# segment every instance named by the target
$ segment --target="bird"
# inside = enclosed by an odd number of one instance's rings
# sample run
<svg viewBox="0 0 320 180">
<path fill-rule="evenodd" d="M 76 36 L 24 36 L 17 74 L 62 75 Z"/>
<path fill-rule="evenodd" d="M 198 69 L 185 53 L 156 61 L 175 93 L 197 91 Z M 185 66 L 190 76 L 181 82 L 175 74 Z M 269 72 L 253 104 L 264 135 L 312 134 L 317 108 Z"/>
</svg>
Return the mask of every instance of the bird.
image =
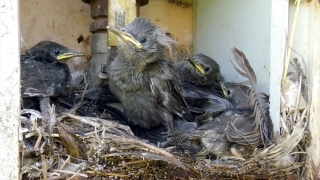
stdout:
<svg viewBox="0 0 320 180">
<path fill-rule="evenodd" d="M 139 126 L 135 125 L 129 124 L 126 116 L 123 112 L 122 104 L 114 94 L 110 90 L 108 84 L 104 83 L 95 86 L 89 89 L 84 93 L 83 97 L 84 101 L 78 109 L 78 113 L 84 116 L 96 117 L 104 119 L 112 120 L 125 125 L 128 125 L 131 129 L 135 136 L 143 140 L 147 140 L 150 143 L 157 145 L 160 143 L 164 142 L 168 139 L 163 134 L 167 129 L 166 125 L 161 124 L 157 126 L 150 128 L 143 128 Z M 181 125 L 184 126 L 188 125 L 188 123 L 185 123 L 178 120 L 175 120 L 173 125 L 177 127 Z M 184 129 L 189 127 L 179 127 L 179 129 Z M 77 98 L 79 101 L 80 97 Z"/>
<path fill-rule="evenodd" d="M 253 151 L 253 149 L 263 146 L 264 147 L 271 145 L 273 136 L 273 126 L 272 121 L 269 115 L 269 103 L 267 95 L 256 91 L 257 84 L 257 80 L 254 72 L 249 62 L 243 52 L 232 46 L 231 49 L 236 61 L 240 68 L 237 68 L 233 63 L 233 65 L 237 72 L 249 80 L 245 83 L 238 83 L 222 82 L 222 88 L 223 92 L 228 100 L 233 103 L 234 108 L 224 111 L 216 117 L 196 128 L 182 134 L 184 140 L 179 145 L 186 149 L 195 149 L 193 146 L 202 146 L 202 150 L 196 154 L 202 156 L 210 153 L 214 154 L 217 158 L 231 154 L 237 157 L 249 156 Z M 200 143 L 195 145 L 192 142 L 197 142 Z M 251 86 L 252 87 L 246 86 L 246 84 Z"/>
<path fill-rule="evenodd" d="M 169 131 L 173 132 L 173 122 L 176 118 L 180 118 L 186 122 L 193 122 L 193 117 L 181 92 L 178 76 L 174 69 L 172 60 L 166 57 L 165 48 L 170 48 L 170 44 L 174 42 L 171 38 L 165 35 L 160 28 L 145 18 L 137 17 L 128 25 L 122 28 L 107 26 L 108 31 L 112 32 L 116 36 L 118 44 L 118 55 L 110 64 L 107 68 L 108 83 L 111 91 L 122 103 L 129 124 L 143 128 L 150 129 L 159 125 L 165 125 Z"/>
<path fill-rule="evenodd" d="M 222 82 L 221 85 L 224 95 L 225 98 L 233 105 L 235 109 L 244 109 L 242 110 L 248 109 L 252 109 L 252 106 L 248 103 L 250 102 L 249 97 L 251 91 L 250 87 L 247 86 L 240 83 L 230 82 Z"/>
<path fill-rule="evenodd" d="M 246 102 L 245 106 L 251 106 L 252 112 L 246 111 L 248 112 L 238 118 L 234 118 L 228 122 L 227 128 L 225 130 L 228 140 L 240 144 L 248 145 L 254 148 L 258 147 L 259 145 L 263 145 L 265 148 L 271 145 L 273 140 L 274 135 L 273 124 L 270 116 L 269 109 L 269 96 L 263 93 L 257 91 L 257 79 L 255 73 L 250 64 L 244 53 L 235 47 L 231 45 L 231 50 L 234 56 L 236 62 L 240 68 L 236 67 L 235 63 L 232 63 L 237 72 L 248 79 L 247 81 L 242 83 L 244 85 L 249 85 L 252 87 L 244 93 L 243 87 L 241 88 L 235 88 L 232 90 L 237 90 L 241 92 L 237 92 L 233 91 L 232 95 L 233 94 L 231 102 L 238 102 L 234 99 L 242 95 L 243 99 L 247 98 L 247 100 L 241 100 L 242 102 Z"/>
<path fill-rule="evenodd" d="M 60 95 L 64 90 L 67 86 L 70 81 L 71 76 L 70 71 L 67 64 L 59 60 L 69 59 L 73 57 L 80 56 L 85 56 L 85 54 L 71 50 L 68 48 L 55 42 L 49 41 L 41 41 L 31 48 L 26 50 L 24 55 L 20 55 L 21 75 L 21 97 L 27 102 L 27 98 L 40 97 L 42 98 L 47 97 L 55 97 Z"/>
<path fill-rule="evenodd" d="M 180 83 L 179 83 L 182 88 L 182 94 L 192 112 L 195 112 L 196 120 L 197 123 L 201 124 L 213 118 L 223 111 L 229 109 L 233 109 L 233 105 L 225 98 L 220 84 L 223 83 L 223 78 L 220 72 L 219 66 L 217 62 L 211 58 L 203 54 L 197 54 L 180 61 L 175 62 L 175 69 L 179 75 Z"/>
<path fill-rule="evenodd" d="M 184 133 L 184 141 L 178 146 L 184 148 L 195 154 L 199 157 L 204 157 L 210 155 L 214 155 L 217 160 L 225 156 L 230 156 L 232 155 L 241 158 L 249 156 L 253 149 L 249 146 L 230 141 L 225 132 L 226 127 L 227 129 L 228 122 L 235 118 L 243 117 L 248 112 L 236 110 L 226 110 L 211 120 L 194 129 L 188 131 Z"/>
<path fill-rule="evenodd" d="M 206 88 L 206 92 L 214 93 L 218 96 L 223 97 L 223 93 L 220 85 L 224 80 L 223 76 L 221 75 L 220 68 L 219 64 L 213 59 L 203 54 L 194 54 L 196 55 L 189 56 L 184 60 L 177 61 L 175 64 L 175 68 L 182 82 L 182 84 L 184 83 L 193 84 L 202 89 Z"/>
</svg>

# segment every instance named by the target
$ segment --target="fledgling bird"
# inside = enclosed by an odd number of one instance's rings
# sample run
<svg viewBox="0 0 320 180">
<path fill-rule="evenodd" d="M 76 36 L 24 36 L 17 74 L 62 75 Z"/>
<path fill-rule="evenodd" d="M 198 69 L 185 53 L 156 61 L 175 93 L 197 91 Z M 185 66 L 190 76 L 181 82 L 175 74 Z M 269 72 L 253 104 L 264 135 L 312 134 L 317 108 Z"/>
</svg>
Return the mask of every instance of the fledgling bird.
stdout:
<svg viewBox="0 0 320 180">
<path fill-rule="evenodd" d="M 30 49 L 26 50 L 25 55 L 21 55 L 21 94 L 22 98 L 27 97 L 45 97 L 58 96 L 63 91 L 67 84 L 70 79 L 70 71 L 67 65 L 59 60 L 63 60 L 78 56 L 84 56 L 85 54 L 71 50 L 66 47 L 54 42 L 50 41 L 41 41 Z"/>
<path fill-rule="evenodd" d="M 63 62 L 59 60 L 67 59 L 78 56 L 84 56 L 85 54 L 71 50 L 66 47 L 54 42 L 50 41 L 41 41 L 33 47 L 25 51 L 25 55 L 21 55 L 20 59 L 21 67 L 21 97 L 27 101 L 29 101 L 25 98 L 40 97 L 50 97 L 59 96 L 62 92 L 67 86 L 69 82 L 70 78 L 70 72 L 68 66 Z"/>
<path fill-rule="evenodd" d="M 241 69 L 237 68 L 234 64 L 235 69 L 243 76 L 248 78 L 247 84 L 251 86 L 251 87 L 233 83 L 224 83 L 222 87 L 223 91 L 236 108 L 235 109 L 227 110 L 223 112 L 215 118 L 195 129 L 189 131 L 183 134 L 185 140 L 180 144 L 186 149 L 194 149 L 190 141 L 200 142 L 203 148 L 201 152 L 197 155 L 204 155 L 211 153 L 219 157 L 230 154 L 230 150 L 234 156 L 239 157 L 247 156 L 246 153 L 250 153 L 253 149 L 263 145 L 266 147 L 270 145 L 273 138 L 273 125 L 269 115 L 269 105 L 268 96 L 262 93 L 256 91 L 257 82 L 255 74 L 244 54 L 244 53 L 234 47 L 230 47 L 233 53 L 236 61 Z M 246 152 L 239 153 L 242 149 L 247 149 Z M 233 145 L 235 143 L 240 146 L 240 148 Z"/>
<path fill-rule="evenodd" d="M 147 140 L 151 143 L 156 144 L 166 141 L 167 137 L 163 134 L 168 130 L 166 126 L 162 124 L 159 125 L 150 129 L 148 128 L 143 128 L 136 125 L 128 124 L 127 117 L 123 114 L 123 110 L 121 102 L 118 99 L 110 90 L 108 84 L 102 84 L 93 87 L 87 90 L 83 96 L 84 102 L 78 110 L 82 115 L 89 116 L 98 117 L 104 119 L 111 119 L 118 122 L 122 124 L 129 125 L 133 133 L 138 137 L 142 139 Z M 179 130 L 190 129 L 194 127 L 188 127 L 188 125 L 194 126 L 194 123 L 187 123 L 183 121 L 179 120 L 175 120 L 172 125 Z"/>
<path fill-rule="evenodd" d="M 191 57 L 187 57 L 186 60 L 177 61 L 175 64 L 175 68 L 182 82 L 182 87 L 185 83 L 190 84 L 192 84 L 196 86 L 202 90 L 208 93 L 213 93 L 218 96 L 223 97 L 223 93 L 220 85 L 224 80 L 224 79 L 220 72 L 220 67 L 217 62 L 213 59 L 203 54 L 196 54 Z"/>
<path fill-rule="evenodd" d="M 233 109 L 232 104 L 228 100 L 224 99 L 224 95 L 220 85 L 223 81 L 223 77 L 220 73 L 220 69 L 216 61 L 209 57 L 205 55 L 201 54 L 197 54 L 185 60 L 179 61 L 175 63 L 175 68 L 178 73 L 180 80 L 180 84 L 183 90 L 183 94 L 191 110 L 198 112 L 196 119 L 197 123 L 203 123 L 213 118 L 223 111 L 229 109 Z"/>
<path fill-rule="evenodd" d="M 233 105 L 235 109 L 244 109 L 242 110 L 248 109 L 252 109 L 253 107 L 248 103 L 250 102 L 249 97 L 251 91 L 250 87 L 249 87 L 240 83 L 227 82 L 223 82 L 221 85 L 225 98 Z"/>
<path fill-rule="evenodd" d="M 243 116 L 239 118 L 235 118 L 228 122 L 228 125 L 225 132 L 227 136 L 230 141 L 248 145 L 255 147 L 261 144 L 265 147 L 269 146 L 272 142 L 273 138 L 273 124 L 269 112 L 269 98 L 267 94 L 261 93 L 257 91 L 257 79 L 253 69 L 252 68 L 244 53 L 233 46 L 232 45 L 231 50 L 238 65 L 240 69 L 233 65 L 237 72 L 248 79 L 245 83 L 251 86 L 250 91 L 246 97 L 248 97 L 248 105 L 252 107 L 253 111 L 248 117 Z M 233 94 L 243 95 L 242 93 L 235 93 Z M 233 98 L 237 98 L 235 95 Z"/>
<path fill-rule="evenodd" d="M 233 155 L 239 158 L 247 157 L 252 151 L 251 147 L 244 146 L 240 146 L 236 147 L 234 142 L 229 141 L 226 135 L 225 130 L 227 128 L 228 122 L 236 118 L 242 117 L 247 115 L 248 111 L 230 110 L 226 110 L 210 121 L 202 125 L 197 128 L 184 133 L 185 141 L 181 143 L 182 147 L 192 152 L 195 147 L 202 146 L 202 150 L 196 153 L 197 156 L 202 157 L 211 154 L 215 155 L 217 159 L 221 158 L 221 157 Z"/>
<path fill-rule="evenodd" d="M 148 20 L 138 17 L 131 23 L 125 27 L 120 29 L 108 26 L 107 29 L 116 35 L 118 42 L 118 55 L 110 64 L 108 68 L 108 82 L 111 92 L 115 94 L 123 104 L 125 113 L 130 124 L 149 129 L 157 126 L 161 124 L 166 124 L 169 129 L 172 127 L 174 115 L 188 121 L 193 121 L 193 118 L 181 93 L 181 89 L 178 83 L 178 78 L 174 70 L 173 64 L 172 60 L 168 59 L 165 54 L 165 47 L 169 48 L 173 40 L 167 36 L 156 26 Z"/>
</svg>

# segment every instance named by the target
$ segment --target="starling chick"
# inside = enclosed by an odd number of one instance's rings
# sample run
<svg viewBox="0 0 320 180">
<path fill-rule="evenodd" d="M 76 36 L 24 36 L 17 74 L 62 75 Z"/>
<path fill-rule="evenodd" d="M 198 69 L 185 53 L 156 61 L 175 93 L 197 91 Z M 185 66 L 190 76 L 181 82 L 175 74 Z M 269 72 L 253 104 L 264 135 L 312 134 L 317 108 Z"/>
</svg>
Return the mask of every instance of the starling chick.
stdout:
<svg viewBox="0 0 320 180">
<path fill-rule="evenodd" d="M 190 84 L 190 83 L 202 89 L 206 89 L 207 92 L 214 93 L 218 96 L 223 97 L 223 93 L 220 85 L 223 81 L 223 78 L 220 72 L 220 68 L 217 62 L 211 58 L 203 54 L 196 54 L 191 57 L 187 57 L 187 61 L 184 60 L 176 62 L 175 68 L 177 72 L 181 79 L 183 85 L 185 83 Z"/>
<path fill-rule="evenodd" d="M 227 138 L 231 141 L 241 141 L 247 143 L 253 147 L 257 147 L 258 144 L 263 144 L 264 147 L 271 145 L 274 135 L 273 125 L 272 121 L 270 117 L 269 108 L 269 96 L 263 93 L 257 92 L 257 79 L 255 73 L 250 64 L 244 53 L 233 46 L 232 45 L 231 50 L 234 56 L 236 62 L 239 68 L 234 64 L 233 65 L 237 72 L 248 79 L 245 83 L 251 86 L 250 91 L 245 91 L 249 94 L 245 97 L 248 97 L 248 105 L 252 107 L 252 113 L 247 115 L 248 117 L 243 116 L 239 118 L 229 121 L 226 131 Z M 244 95 L 243 89 L 241 93 L 234 93 L 234 98 L 238 98 L 236 94 L 240 95 Z"/>
<path fill-rule="evenodd" d="M 226 110 L 210 121 L 204 124 L 193 130 L 191 130 L 183 134 L 185 138 L 184 142 L 181 143 L 182 148 L 186 149 L 192 152 L 195 147 L 202 146 L 202 150 L 199 152 L 197 152 L 197 156 L 205 156 L 211 154 L 215 155 L 219 159 L 220 157 L 233 155 L 237 157 L 242 158 L 248 156 L 250 152 L 239 153 L 240 149 L 246 149 L 252 152 L 248 147 L 246 143 L 239 145 L 235 146 L 234 140 L 231 142 L 226 135 L 225 131 L 229 122 L 236 118 L 242 117 L 246 115 L 247 111 L 230 110 Z M 248 127 L 248 123 L 243 125 Z M 197 145 L 196 142 L 201 143 Z M 192 143 L 188 142 L 191 141 Z"/>
<path fill-rule="evenodd" d="M 70 72 L 68 66 L 64 63 L 57 60 L 62 60 L 78 56 L 84 56 L 85 54 L 79 52 L 75 52 L 71 50 L 66 47 L 54 42 L 50 41 L 41 41 L 30 49 L 26 50 L 25 55 L 21 55 L 21 94 L 22 98 L 29 97 L 45 97 L 58 96 L 64 89 L 67 85 L 70 78 Z"/>
<path fill-rule="evenodd" d="M 177 116 L 189 121 L 193 120 L 192 116 L 182 95 L 177 76 L 175 73 L 172 60 L 166 58 L 165 51 L 165 47 L 169 47 L 173 40 L 164 34 L 161 30 L 148 20 L 138 17 L 132 23 L 121 29 L 108 26 L 108 30 L 112 32 L 116 35 L 118 42 L 118 55 L 110 64 L 108 68 L 109 87 L 112 93 L 116 95 L 123 105 L 125 113 L 130 124 L 145 128 L 150 128 L 155 127 L 161 124 L 167 124 L 171 129 L 172 125 L 173 116 Z"/>
<path fill-rule="evenodd" d="M 252 109 L 253 107 L 249 104 L 250 102 L 249 96 L 251 91 L 250 87 L 246 86 L 247 85 L 242 85 L 238 83 L 227 82 L 223 82 L 221 85 L 225 98 L 230 102 L 231 102 L 235 109 Z"/>
<path fill-rule="evenodd" d="M 179 61 L 175 63 L 175 68 L 179 75 L 181 81 L 180 84 L 183 90 L 183 94 L 191 110 L 192 110 L 198 114 L 195 120 L 199 123 L 203 123 L 210 120 L 216 116 L 223 111 L 229 109 L 233 109 L 232 104 L 227 100 L 221 97 L 224 97 L 223 92 L 220 85 L 223 79 L 220 73 L 219 65 L 215 61 L 209 57 L 202 54 L 198 54 L 184 61 Z"/>
</svg>

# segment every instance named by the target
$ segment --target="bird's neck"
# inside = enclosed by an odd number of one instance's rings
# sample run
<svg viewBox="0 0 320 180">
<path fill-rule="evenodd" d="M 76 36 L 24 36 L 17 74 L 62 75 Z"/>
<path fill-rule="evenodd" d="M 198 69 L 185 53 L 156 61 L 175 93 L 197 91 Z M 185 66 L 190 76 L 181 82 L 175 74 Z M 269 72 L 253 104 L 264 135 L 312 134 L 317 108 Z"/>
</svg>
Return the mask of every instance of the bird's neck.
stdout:
<svg viewBox="0 0 320 180">
<path fill-rule="evenodd" d="M 118 56 L 115 60 L 111 62 L 108 72 L 109 83 L 113 84 L 118 89 L 122 91 L 135 91 L 141 88 L 142 84 L 144 83 L 142 71 L 138 70 L 134 61 L 128 61 L 124 60 L 121 56 Z"/>
</svg>

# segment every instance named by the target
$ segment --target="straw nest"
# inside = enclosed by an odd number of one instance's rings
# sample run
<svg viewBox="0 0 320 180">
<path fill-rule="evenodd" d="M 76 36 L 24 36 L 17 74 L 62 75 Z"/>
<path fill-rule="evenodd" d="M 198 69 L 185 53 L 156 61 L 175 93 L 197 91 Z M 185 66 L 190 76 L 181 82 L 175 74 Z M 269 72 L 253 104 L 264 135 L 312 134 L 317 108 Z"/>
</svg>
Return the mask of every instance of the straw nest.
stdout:
<svg viewBox="0 0 320 180">
<path fill-rule="evenodd" d="M 176 149 L 172 147 L 165 149 L 154 146 L 135 137 L 129 127 L 110 120 L 79 116 L 74 113 L 81 103 L 66 113 L 56 114 L 54 105 L 50 106 L 46 111 L 41 113 L 37 111 L 28 109 L 22 110 L 22 114 L 29 114 L 29 116 L 21 116 L 20 138 L 21 156 L 21 179 L 91 179 L 102 177 L 109 179 L 219 179 L 223 178 L 240 179 L 296 179 L 305 175 L 304 163 L 307 155 L 306 150 L 308 135 L 306 128 L 308 122 L 309 106 L 306 102 L 303 106 L 295 107 L 301 99 L 301 90 L 302 84 L 307 82 L 306 76 L 300 73 L 297 81 L 282 88 L 282 102 L 281 117 L 282 131 L 276 135 L 275 143 L 265 149 L 256 149 L 248 159 L 242 159 L 231 157 L 224 157 L 218 160 L 213 160 L 191 156 L 189 152 Z M 290 104 L 287 93 L 296 87 L 294 102 Z M 308 87 L 307 83 L 302 87 Z"/>
</svg>

